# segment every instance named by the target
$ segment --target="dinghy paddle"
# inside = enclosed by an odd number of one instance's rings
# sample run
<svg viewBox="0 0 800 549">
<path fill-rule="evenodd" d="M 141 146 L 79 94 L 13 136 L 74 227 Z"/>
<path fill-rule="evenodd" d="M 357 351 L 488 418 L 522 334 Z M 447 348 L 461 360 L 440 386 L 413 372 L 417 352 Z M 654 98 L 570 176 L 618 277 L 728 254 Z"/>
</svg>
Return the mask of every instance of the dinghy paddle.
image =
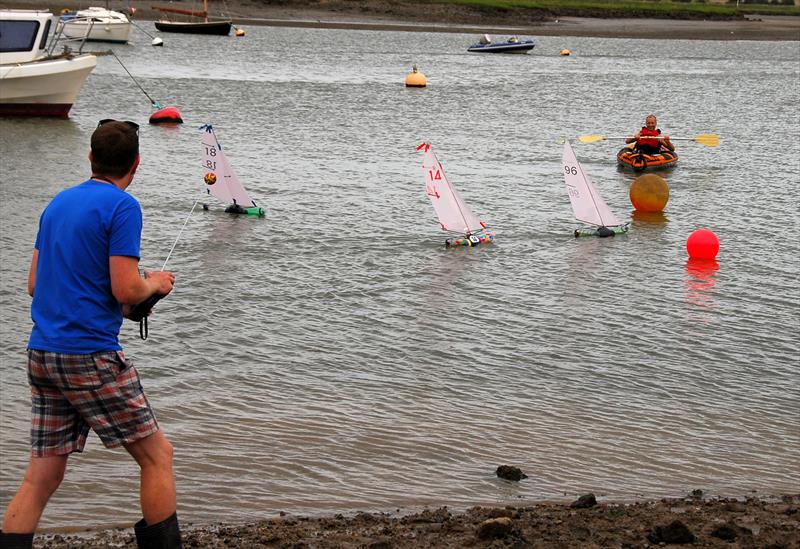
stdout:
<svg viewBox="0 0 800 549">
<path fill-rule="evenodd" d="M 694 141 L 700 144 L 710 147 L 715 147 L 719 145 L 720 139 L 719 135 L 711 133 L 706 134 L 700 134 L 694 137 L 668 137 L 673 141 Z M 583 143 L 591 143 L 604 140 L 617 139 L 628 139 L 634 136 L 614 136 L 592 135 L 579 136 L 579 141 Z M 653 136 L 645 136 L 649 139 L 663 139 L 663 137 Z"/>
</svg>

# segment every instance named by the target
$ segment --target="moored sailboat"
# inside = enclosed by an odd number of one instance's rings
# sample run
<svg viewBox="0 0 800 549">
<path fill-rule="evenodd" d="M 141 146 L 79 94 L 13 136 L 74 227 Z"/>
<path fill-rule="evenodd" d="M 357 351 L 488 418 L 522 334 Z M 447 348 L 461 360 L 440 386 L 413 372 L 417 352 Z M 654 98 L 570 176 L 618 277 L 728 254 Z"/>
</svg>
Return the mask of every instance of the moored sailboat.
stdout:
<svg viewBox="0 0 800 549">
<path fill-rule="evenodd" d="M 207 0 L 203 0 L 203 11 L 188 10 L 173 8 L 152 6 L 152 9 L 165 13 L 179 14 L 197 18 L 203 20 L 187 21 L 173 21 L 165 19 L 159 20 L 154 23 L 157 30 L 165 32 L 184 33 L 229 36 L 232 25 L 231 19 L 209 20 L 208 15 L 208 4 Z"/>
<path fill-rule="evenodd" d="M 263 208 L 259 207 L 246 191 L 236 175 L 215 135 L 212 125 L 208 124 L 199 128 L 203 131 L 202 144 L 203 149 L 202 156 L 202 162 L 204 173 L 204 180 L 208 194 L 229 205 L 224 211 L 228 213 L 244 214 L 261 217 L 265 215 Z M 208 209 L 206 204 L 203 209 Z"/>
<path fill-rule="evenodd" d="M 590 227 L 582 227 L 574 230 L 574 236 L 596 236 L 605 237 L 627 232 L 629 224 L 620 222 L 602 198 L 594 184 L 577 159 L 569 142 L 565 140 L 562 161 L 562 167 L 568 194 L 575 217 L 579 221 L 590 225 Z"/>
<path fill-rule="evenodd" d="M 445 240 L 446 248 L 462 246 L 472 247 L 494 241 L 494 235 L 486 230 L 486 226 L 472 211 L 447 178 L 442 165 L 436 156 L 429 143 L 422 143 L 416 149 L 423 152 L 423 168 L 426 180 L 426 193 L 430 200 L 437 215 L 442 230 L 458 235 Z"/>
</svg>

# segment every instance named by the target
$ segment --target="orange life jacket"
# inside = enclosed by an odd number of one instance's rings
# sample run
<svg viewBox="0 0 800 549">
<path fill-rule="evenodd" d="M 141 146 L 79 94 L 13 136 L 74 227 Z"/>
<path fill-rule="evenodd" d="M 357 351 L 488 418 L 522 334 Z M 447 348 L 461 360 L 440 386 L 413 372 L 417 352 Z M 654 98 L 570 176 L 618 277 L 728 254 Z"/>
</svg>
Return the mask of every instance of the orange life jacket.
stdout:
<svg viewBox="0 0 800 549">
<path fill-rule="evenodd" d="M 658 136 L 662 133 L 660 129 L 650 130 L 646 127 L 642 127 L 640 133 L 640 137 L 637 142 L 637 145 L 642 146 L 657 148 L 661 145 L 662 140 L 658 139 L 649 139 L 644 136 Z"/>
</svg>

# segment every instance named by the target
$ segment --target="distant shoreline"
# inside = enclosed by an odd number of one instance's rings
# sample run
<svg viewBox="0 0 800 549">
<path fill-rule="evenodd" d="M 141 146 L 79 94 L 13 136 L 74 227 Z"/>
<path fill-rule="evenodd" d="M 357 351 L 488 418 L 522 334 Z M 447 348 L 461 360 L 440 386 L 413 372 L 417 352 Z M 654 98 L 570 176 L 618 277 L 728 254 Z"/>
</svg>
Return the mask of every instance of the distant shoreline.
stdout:
<svg viewBox="0 0 800 549">
<path fill-rule="evenodd" d="M 509 34 L 532 36 L 558 36 L 657 39 L 724 40 L 800 41 L 800 16 L 752 16 L 746 19 L 724 20 L 704 20 L 629 18 L 549 17 L 536 13 L 518 12 L 513 14 L 501 13 L 489 15 L 451 6 L 429 5 L 422 14 L 418 6 L 383 0 L 354 3 L 331 0 L 312 8 L 290 3 L 282 5 L 260 4 L 247 0 L 211 0 L 209 11 L 214 18 L 230 18 L 238 26 L 274 26 L 397 31 Z M 103 4 L 96 0 L 58 0 L 55 4 L 42 0 L 0 0 L 0 8 L 49 9 L 56 14 L 64 8 L 74 10 Z M 137 8 L 136 19 L 159 19 L 162 14 L 152 9 L 149 4 Z"/>
</svg>

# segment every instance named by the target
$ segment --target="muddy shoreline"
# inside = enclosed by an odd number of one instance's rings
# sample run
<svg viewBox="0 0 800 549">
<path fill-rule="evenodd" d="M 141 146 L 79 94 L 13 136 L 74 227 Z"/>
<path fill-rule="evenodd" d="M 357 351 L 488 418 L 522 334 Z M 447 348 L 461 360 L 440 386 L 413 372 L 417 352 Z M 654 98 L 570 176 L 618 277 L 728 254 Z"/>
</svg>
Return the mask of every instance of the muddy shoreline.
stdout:
<svg viewBox="0 0 800 549">
<path fill-rule="evenodd" d="M 750 16 L 746 18 L 719 20 L 579 17 L 540 10 L 513 9 L 509 10 L 482 10 L 472 7 L 429 3 L 422 10 L 419 3 L 400 0 L 312 0 L 308 1 L 292 0 L 270 3 L 253 0 L 210 0 L 209 9 L 210 16 L 230 18 L 238 26 L 275 26 L 432 32 L 515 34 L 533 37 L 542 36 L 731 40 L 800 41 L 800 16 Z M 65 9 L 74 10 L 102 4 L 93 0 L 0 0 L 0 8 L 28 8 L 49 9 L 55 13 Z M 142 20 L 157 20 L 163 15 L 151 8 L 154 3 L 138 3 L 136 18 Z M 173 2 L 173 6 L 191 8 L 191 1 Z"/>
<path fill-rule="evenodd" d="M 364 512 L 347 516 L 339 514 L 320 518 L 299 517 L 283 514 L 252 523 L 238 525 L 220 524 L 199 527 L 183 524 L 183 547 L 256 548 L 317 548 L 321 549 L 460 548 L 626 548 L 697 546 L 712 548 L 796 549 L 800 547 L 800 494 L 767 498 L 707 499 L 697 490 L 683 498 L 632 503 L 596 502 L 593 495 L 587 494 L 570 503 L 545 503 L 516 507 L 476 507 L 459 514 L 444 507 L 403 515 Z M 132 528 L 85 534 L 51 534 L 36 537 L 35 547 L 62 549 L 109 547 L 135 547 Z"/>
</svg>

